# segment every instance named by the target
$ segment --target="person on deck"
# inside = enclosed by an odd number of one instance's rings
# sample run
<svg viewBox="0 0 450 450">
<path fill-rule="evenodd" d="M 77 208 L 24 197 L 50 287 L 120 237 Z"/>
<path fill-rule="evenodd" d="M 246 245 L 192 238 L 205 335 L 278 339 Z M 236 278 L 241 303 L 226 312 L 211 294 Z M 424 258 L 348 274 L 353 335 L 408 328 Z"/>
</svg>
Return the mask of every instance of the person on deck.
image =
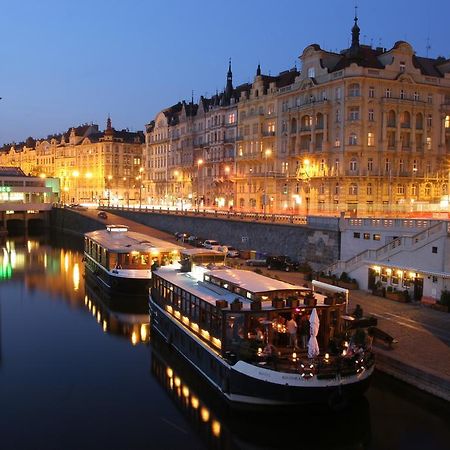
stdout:
<svg viewBox="0 0 450 450">
<path fill-rule="evenodd" d="M 357 303 L 355 310 L 354 310 L 352 315 L 357 319 L 361 319 L 363 316 L 363 310 L 359 303 L 358 305 Z"/>
<path fill-rule="evenodd" d="M 289 346 L 294 348 L 294 349 L 298 348 L 297 343 L 297 331 L 298 327 L 295 318 L 294 314 L 292 314 L 290 320 L 286 323 L 287 330 L 289 334 Z"/>
</svg>

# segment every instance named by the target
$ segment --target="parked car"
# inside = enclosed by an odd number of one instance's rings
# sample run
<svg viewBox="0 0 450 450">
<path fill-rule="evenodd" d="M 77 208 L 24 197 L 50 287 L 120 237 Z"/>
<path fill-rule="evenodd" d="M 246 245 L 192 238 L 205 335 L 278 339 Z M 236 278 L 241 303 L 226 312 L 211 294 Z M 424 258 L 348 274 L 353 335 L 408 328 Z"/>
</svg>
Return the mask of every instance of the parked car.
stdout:
<svg viewBox="0 0 450 450">
<path fill-rule="evenodd" d="M 207 239 L 209 240 L 205 240 L 203 244 L 203 247 L 208 248 L 206 249 L 218 250 L 221 245 L 218 241 Z"/>
<path fill-rule="evenodd" d="M 174 235 L 177 241 L 186 242 L 189 236 L 189 234 L 188 233 L 180 232 L 175 232 Z"/>
<path fill-rule="evenodd" d="M 106 212 L 104 211 L 99 211 L 101 212 L 98 212 L 97 216 L 99 217 L 97 218 L 103 219 L 107 219 L 108 217 Z"/>
<path fill-rule="evenodd" d="M 246 260 L 246 264 L 247 266 L 258 267 L 265 267 L 266 265 L 266 260 L 262 259 L 257 259 L 253 258 L 255 259 L 250 259 Z"/>
<path fill-rule="evenodd" d="M 284 255 L 278 256 L 270 256 L 266 258 L 266 262 L 268 270 L 273 269 L 283 270 L 287 272 L 291 271 L 295 271 L 299 270 L 299 263 L 293 260 L 289 257 Z"/>
<path fill-rule="evenodd" d="M 237 258 L 241 255 L 240 254 L 239 250 L 231 246 L 227 246 L 227 257 L 233 258 Z"/>
</svg>

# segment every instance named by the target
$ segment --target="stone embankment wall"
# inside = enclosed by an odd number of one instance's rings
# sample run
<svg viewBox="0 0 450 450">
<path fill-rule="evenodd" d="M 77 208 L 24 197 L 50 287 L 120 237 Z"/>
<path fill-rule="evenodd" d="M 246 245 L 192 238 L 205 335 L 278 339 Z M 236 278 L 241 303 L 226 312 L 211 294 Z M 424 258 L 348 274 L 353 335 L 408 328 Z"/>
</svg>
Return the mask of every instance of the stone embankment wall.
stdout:
<svg viewBox="0 0 450 450">
<path fill-rule="evenodd" d="M 276 255 L 287 255 L 301 261 L 306 261 L 315 269 L 323 268 L 339 259 L 340 242 L 338 220 L 334 218 L 312 218 L 307 226 L 301 225 L 279 224 L 264 222 L 243 221 L 212 217 L 146 212 L 119 210 L 114 210 L 113 213 L 142 224 L 164 231 L 173 233 L 177 231 L 192 234 L 207 239 L 214 239 L 226 245 L 233 246 L 241 250 L 257 250 L 258 252 Z"/>
<path fill-rule="evenodd" d="M 50 212 L 50 228 L 57 230 L 62 230 L 67 233 L 82 236 L 84 233 L 96 230 L 102 227 L 98 220 L 94 218 L 88 217 L 78 213 L 77 211 L 73 211 L 69 209 L 55 208 Z"/>
<path fill-rule="evenodd" d="M 262 253 L 287 255 L 301 261 L 306 261 L 315 269 L 319 269 L 332 263 L 339 258 L 339 233 L 337 220 L 333 220 L 317 218 L 306 226 L 231 220 L 199 216 L 180 216 L 169 214 L 115 210 L 112 213 L 141 224 L 167 232 L 181 231 L 208 239 L 214 239 L 224 244 L 244 250 L 256 250 Z M 99 228 L 98 220 L 78 213 L 69 209 L 54 209 L 51 213 L 51 228 L 61 229 L 76 234 L 82 234 Z"/>
</svg>

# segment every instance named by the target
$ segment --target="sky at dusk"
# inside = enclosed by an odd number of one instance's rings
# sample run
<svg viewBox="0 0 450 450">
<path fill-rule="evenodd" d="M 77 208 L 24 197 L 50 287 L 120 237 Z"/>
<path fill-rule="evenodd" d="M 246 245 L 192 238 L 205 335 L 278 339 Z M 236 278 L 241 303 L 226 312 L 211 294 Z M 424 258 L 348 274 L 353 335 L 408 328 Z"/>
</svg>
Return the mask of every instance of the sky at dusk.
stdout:
<svg viewBox="0 0 450 450">
<path fill-rule="evenodd" d="M 190 100 L 193 89 L 196 102 L 200 95 L 211 95 L 224 88 L 228 61 L 232 57 L 234 85 L 252 81 L 259 61 L 264 73 L 274 75 L 298 64 L 298 57 L 308 44 L 317 43 L 326 50 L 339 51 L 349 45 L 355 2 L 351 0 L 323 0 L 319 2 L 253 0 L 172 0 L 168 1 L 140 0 L 20 0 L 11 3 L 3 0 L 0 17 L 0 144 L 23 141 L 29 136 L 41 138 L 83 123 L 97 122 L 103 130 L 109 113 L 116 129 L 142 130 L 158 111 L 183 99 Z M 410 42 L 418 55 L 426 56 L 428 36 L 431 48 L 427 51 L 430 57 L 450 56 L 450 0 L 364 0 L 357 3 L 362 43 L 390 48 L 398 39 Z"/>
</svg>

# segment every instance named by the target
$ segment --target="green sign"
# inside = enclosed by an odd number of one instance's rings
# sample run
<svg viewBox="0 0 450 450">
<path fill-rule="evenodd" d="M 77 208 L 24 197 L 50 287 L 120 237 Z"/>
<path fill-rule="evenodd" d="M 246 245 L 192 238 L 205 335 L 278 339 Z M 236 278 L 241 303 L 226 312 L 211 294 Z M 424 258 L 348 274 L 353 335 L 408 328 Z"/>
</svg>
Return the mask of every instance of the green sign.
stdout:
<svg viewBox="0 0 450 450">
<path fill-rule="evenodd" d="M 7 193 L 11 192 L 11 187 L 7 186 L 0 186 L 0 192 L 9 192 Z"/>
</svg>

